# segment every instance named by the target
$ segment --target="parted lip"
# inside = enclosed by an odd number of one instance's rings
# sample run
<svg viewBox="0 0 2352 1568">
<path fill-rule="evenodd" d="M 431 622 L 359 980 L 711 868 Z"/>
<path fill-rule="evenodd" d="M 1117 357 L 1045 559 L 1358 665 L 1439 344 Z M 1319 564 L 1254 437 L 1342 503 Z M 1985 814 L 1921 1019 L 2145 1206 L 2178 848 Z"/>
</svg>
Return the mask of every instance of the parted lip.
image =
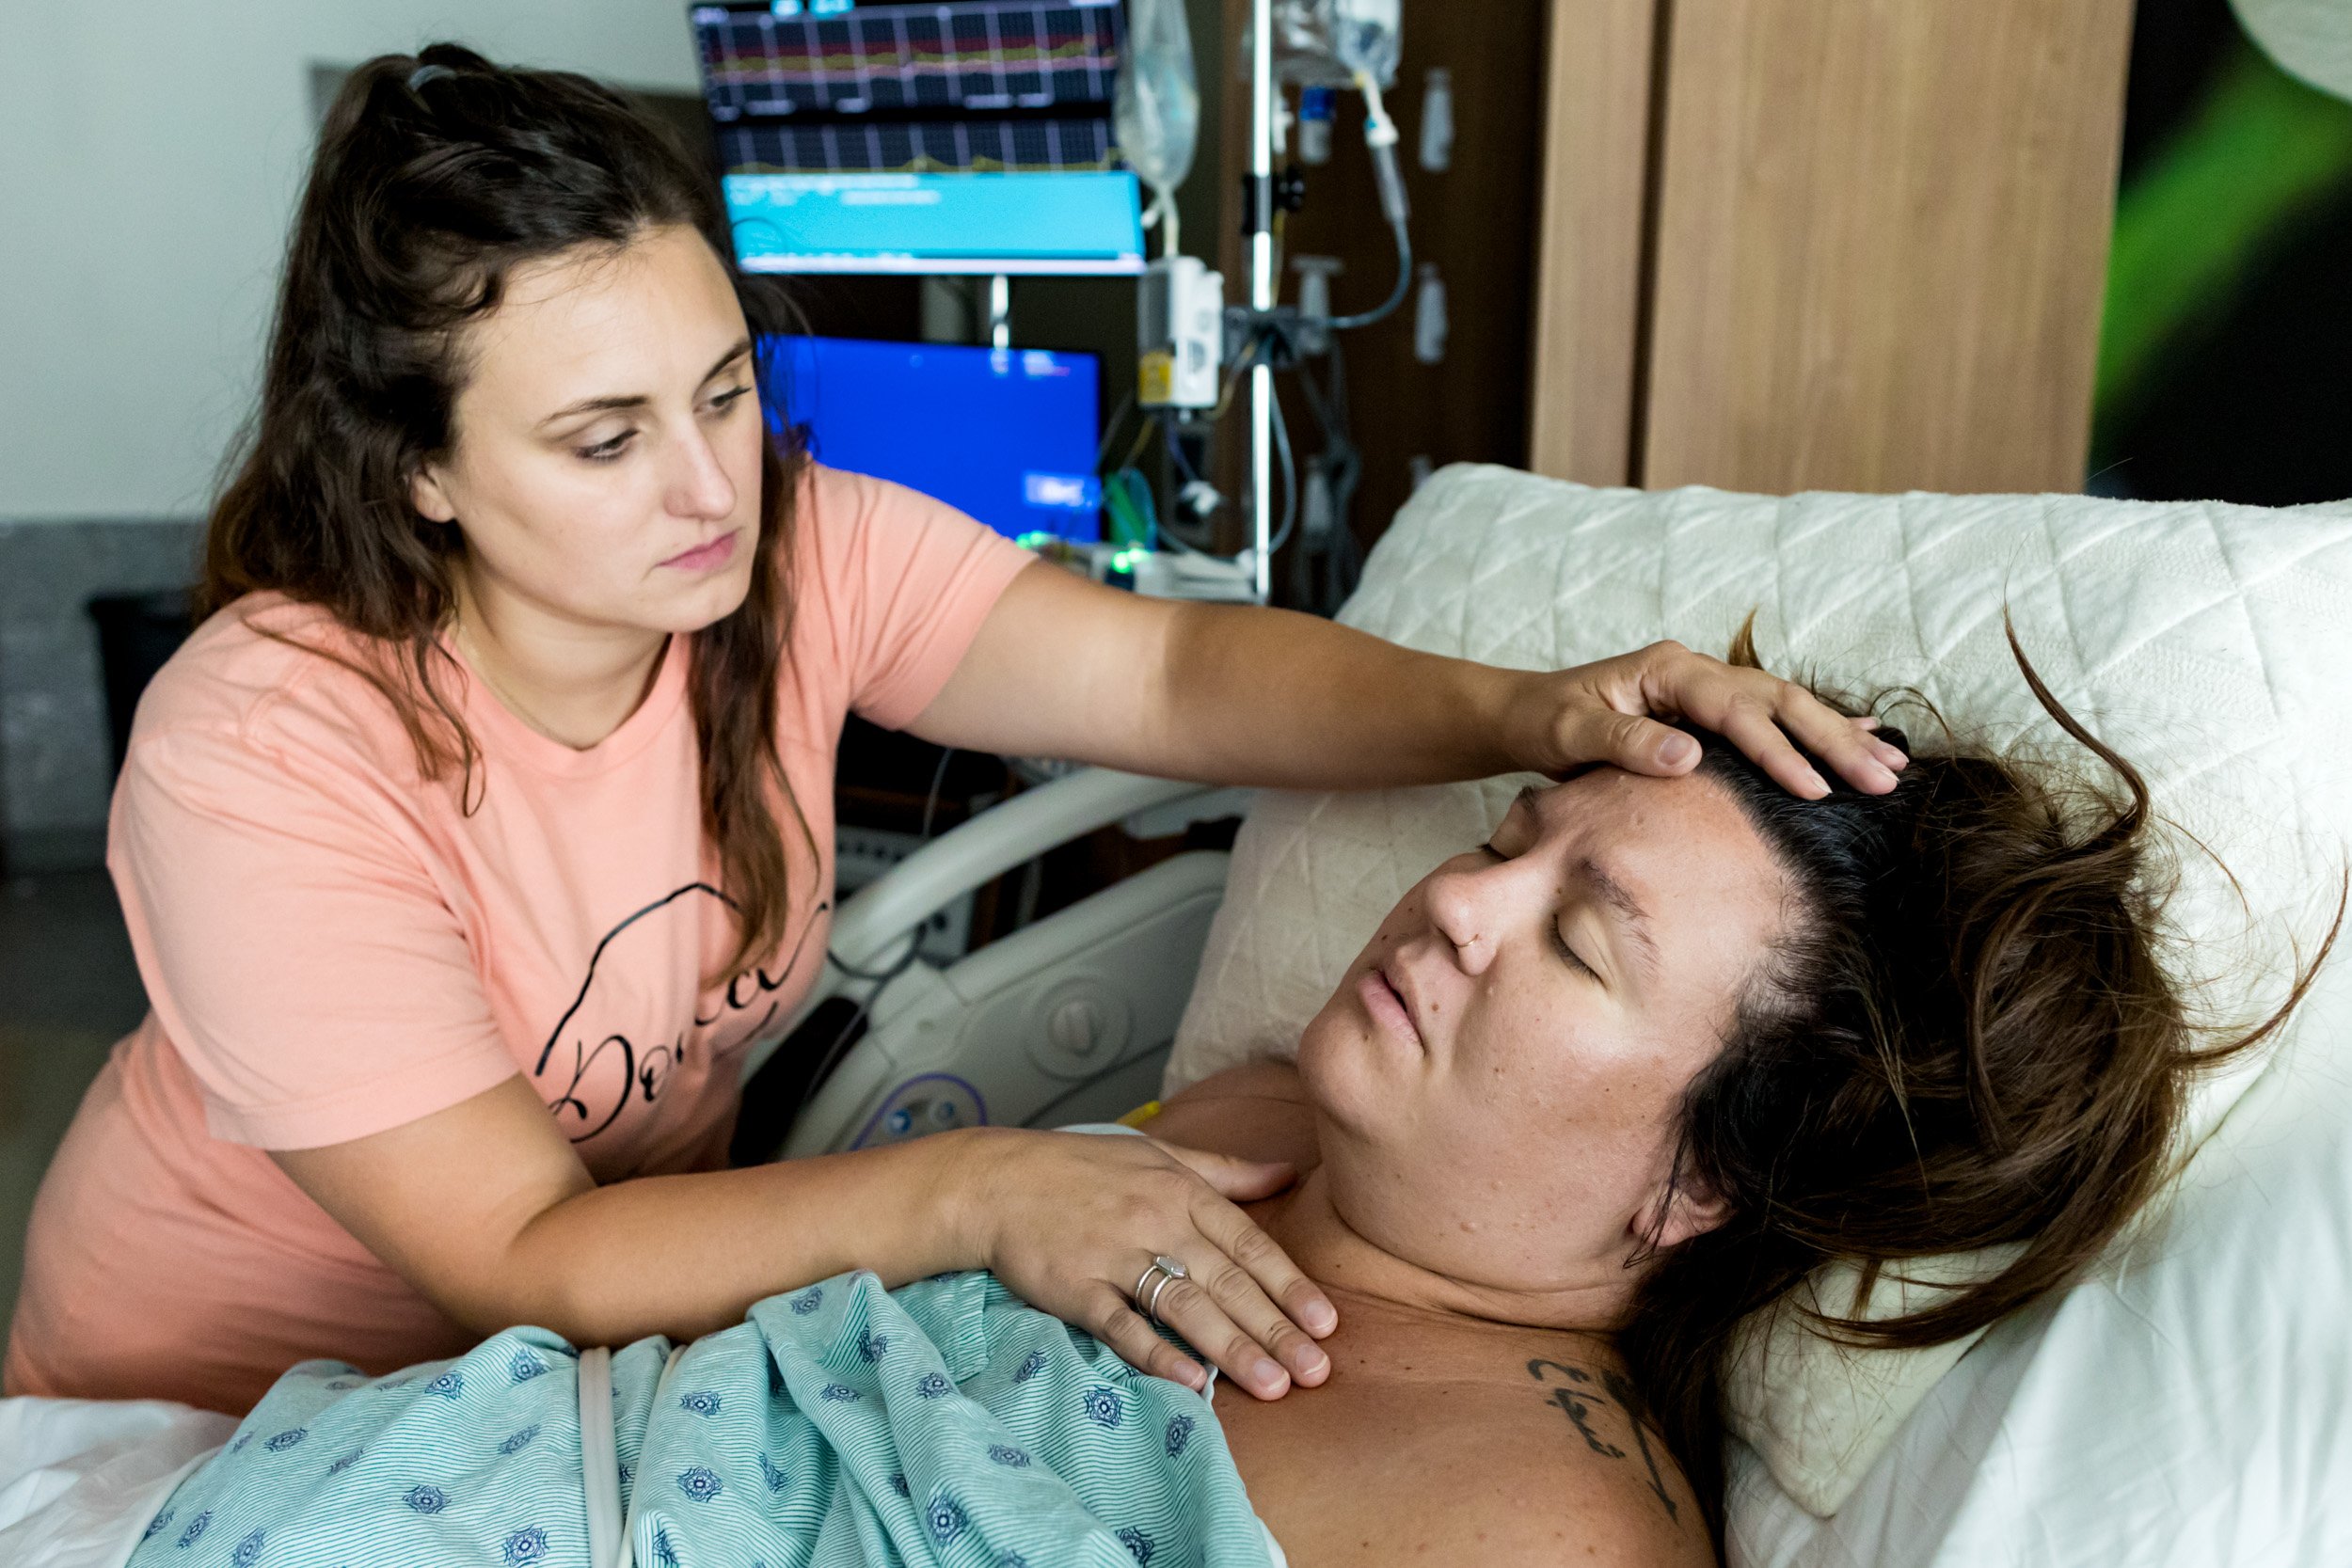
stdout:
<svg viewBox="0 0 2352 1568">
<path fill-rule="evenodd" d="M 682 552 L 661 562 L 663 566 L 693 567 L 707 564 L 723 558 L 729 553 L 736 538 L 736 531 L 730 531 Z"/>
<path fill-rule="evenodd" d="M 1391 952 L 1374 967 L 1373 974 L 1394 997 L 1402 1009 L 1418 1043 L 1426 1051 L 1427 1042 L 1421 1008 L 1407 983 L 1408 978 L 1395 953 Z"/>
</svg>

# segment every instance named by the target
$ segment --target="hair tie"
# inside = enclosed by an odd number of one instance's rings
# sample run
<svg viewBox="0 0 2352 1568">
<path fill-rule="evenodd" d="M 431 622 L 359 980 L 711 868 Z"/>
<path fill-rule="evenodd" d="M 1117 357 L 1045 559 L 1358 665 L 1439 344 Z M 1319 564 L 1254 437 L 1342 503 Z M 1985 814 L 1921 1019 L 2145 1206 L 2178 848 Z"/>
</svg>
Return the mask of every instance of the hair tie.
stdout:
<svg viewBox="0 0 2352 1568">
<path fill-rule="evenodd" d="M 407 87 L 413 94 L 429 82 L 453 76 L 456 73 L 449 67 L 436 63 L 422 64 L 411 73 L 407 80 Z"/>
</svg>

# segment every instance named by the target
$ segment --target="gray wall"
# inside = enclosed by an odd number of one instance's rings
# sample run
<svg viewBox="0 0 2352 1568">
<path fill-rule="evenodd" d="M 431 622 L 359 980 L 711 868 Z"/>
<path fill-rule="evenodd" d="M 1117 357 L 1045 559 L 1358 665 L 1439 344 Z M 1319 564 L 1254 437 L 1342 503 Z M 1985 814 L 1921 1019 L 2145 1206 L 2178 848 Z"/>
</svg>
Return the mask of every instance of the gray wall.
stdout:
<svg viewBox="0 0 2352 1568">
<path fill-rule="evenodd" d="M 10 0 L 0 8 L 0 519 L 185 516 L 199 511 L 224 448 L 249 404 L 280 250 L 312 136 L 311 71 L 449 37 L 499 58 L 583 70 L 620 83 L 685 92 L 698 90 L 684 0 L 153 0 L 131 9 L 51 0 Z"/>
<path fill-rule="evenodd" d="M 97 864 L 103 857 L 105 816 L 112 779 L 112 760 L 96 636 L 84 606 L 95 594 L 180 588 L 190 582 L 199 530 L 192 521 L 77 521 L 40 524 L 0 523 L 0 798 L 7 809 L 2 853 L 11 873 Z"/>
<path fill-rule="evenodd" d="M 190 579 L 197 527 L 224 451 L 249 407 L 284 235 L 312 138 L 314 71 L 448 38 L 497 58 L 580 70 L 624 84 L 680 94 L 698 91 L 684 0 L 161 0 L 132 10 L 48 0 L 0 0 L 0 853 L 14 871 L 96 863 L 102 847 L 111 768 L 94 631 L 82 607 L 92 594 L 183 586 Z"/>
</svg>

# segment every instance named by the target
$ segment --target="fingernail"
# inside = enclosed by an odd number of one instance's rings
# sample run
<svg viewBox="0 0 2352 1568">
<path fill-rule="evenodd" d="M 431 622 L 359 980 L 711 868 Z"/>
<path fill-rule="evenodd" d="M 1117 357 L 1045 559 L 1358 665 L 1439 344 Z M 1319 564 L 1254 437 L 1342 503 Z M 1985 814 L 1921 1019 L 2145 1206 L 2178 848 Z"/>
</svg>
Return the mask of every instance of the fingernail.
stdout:
<svg viewBox="0 0 2352 1568">
<path fill-rule="evenodd" d="M 1830 785 L 1817 770 L 1808 769 L 1804 777 L 1808 788 L 1817 796 L 1825 796 L 1830 793 Z"/>
<path fill-rule="evenodd" d="M 1659 754 L 1661 761 L 1670 766 L 1679 766 L 1696 754 L 1697 745 L 1690 736 L 1675 733 L 1661 745 Z"/>
<path fill-rule="evenodd" d="M 1308 1306 L 1302 1312 L 1302 1325 L 1314 1335 L 1327 1334 L 1336 1327 L 1337 1319 L 1335 1309 L 1326 1303 L 1316 1302 Z"/>
<path fill-rule="evenodd" d="M 1328 1369 L 1329 1358 L 1318 1349 L 1311 1346 L 1302 1351 L 1296 1357 L 1296 1372 L 1302 1376 L 1319 1376 Z"/>
<path fill-rule="evenodd" d="M 1198 1392 L 1205 1388 L 1207 1380 L 1205 1370 L 1196 1363 L 1187 1363 L 1184 1370 L 1182 1381 L 1189 1387 Z"/>
<path fill-rule="evenodd" d="M 1287 1381 L 1287 1374 L 1279 1365 L 1271 1359 L 1261 1359 L 1252 1369 L 1250 1381 L 1261 1387 L 1269 1390 L 1279 1390 Z"/>
<path fill-rule="evenodd" d="M 1905 753 L 1896 747 L 1881 742 L 1877 748 L 1881 758 L 1889 768 L 1899 768 L 1906 765 L 1910 759 Z"/>
</svg>

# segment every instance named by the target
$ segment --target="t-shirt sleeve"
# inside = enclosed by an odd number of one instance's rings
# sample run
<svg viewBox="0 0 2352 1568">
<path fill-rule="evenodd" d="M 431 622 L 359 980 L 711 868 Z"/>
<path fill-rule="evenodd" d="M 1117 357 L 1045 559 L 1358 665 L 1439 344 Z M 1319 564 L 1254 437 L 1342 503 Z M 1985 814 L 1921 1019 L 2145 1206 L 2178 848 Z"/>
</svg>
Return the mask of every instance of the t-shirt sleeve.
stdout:
<svg viewBox="0 0 2352 1568">
<path fill-rule="evenodd" d="M 895 483 L 812 465 L 802 494 L 800 562 L 817 580 L 800 585 L 801 605 L 824 620 L 817 641 L 845 681 L 850 709 L 884 728 L 902 728 L 921 714 L 946 683 L 1007 585 L 1037 557 L 950 506 Z"/>
<path fill-rule="evenodd" d="M 109 859 L 151 1006 L 202 1089 L 214 1135 L 270 1149 L 337 1144 L 416 1120 L 492 1087 L 518 1070 L 493 1021 L 461 920 L 387 812 L 387 783 L 354 766 L 342 777 L 331 755 L 283 755 L 235 731 L 189 730 L 150 735 L 132 750 L 116 803 Z"/>
</svg>

